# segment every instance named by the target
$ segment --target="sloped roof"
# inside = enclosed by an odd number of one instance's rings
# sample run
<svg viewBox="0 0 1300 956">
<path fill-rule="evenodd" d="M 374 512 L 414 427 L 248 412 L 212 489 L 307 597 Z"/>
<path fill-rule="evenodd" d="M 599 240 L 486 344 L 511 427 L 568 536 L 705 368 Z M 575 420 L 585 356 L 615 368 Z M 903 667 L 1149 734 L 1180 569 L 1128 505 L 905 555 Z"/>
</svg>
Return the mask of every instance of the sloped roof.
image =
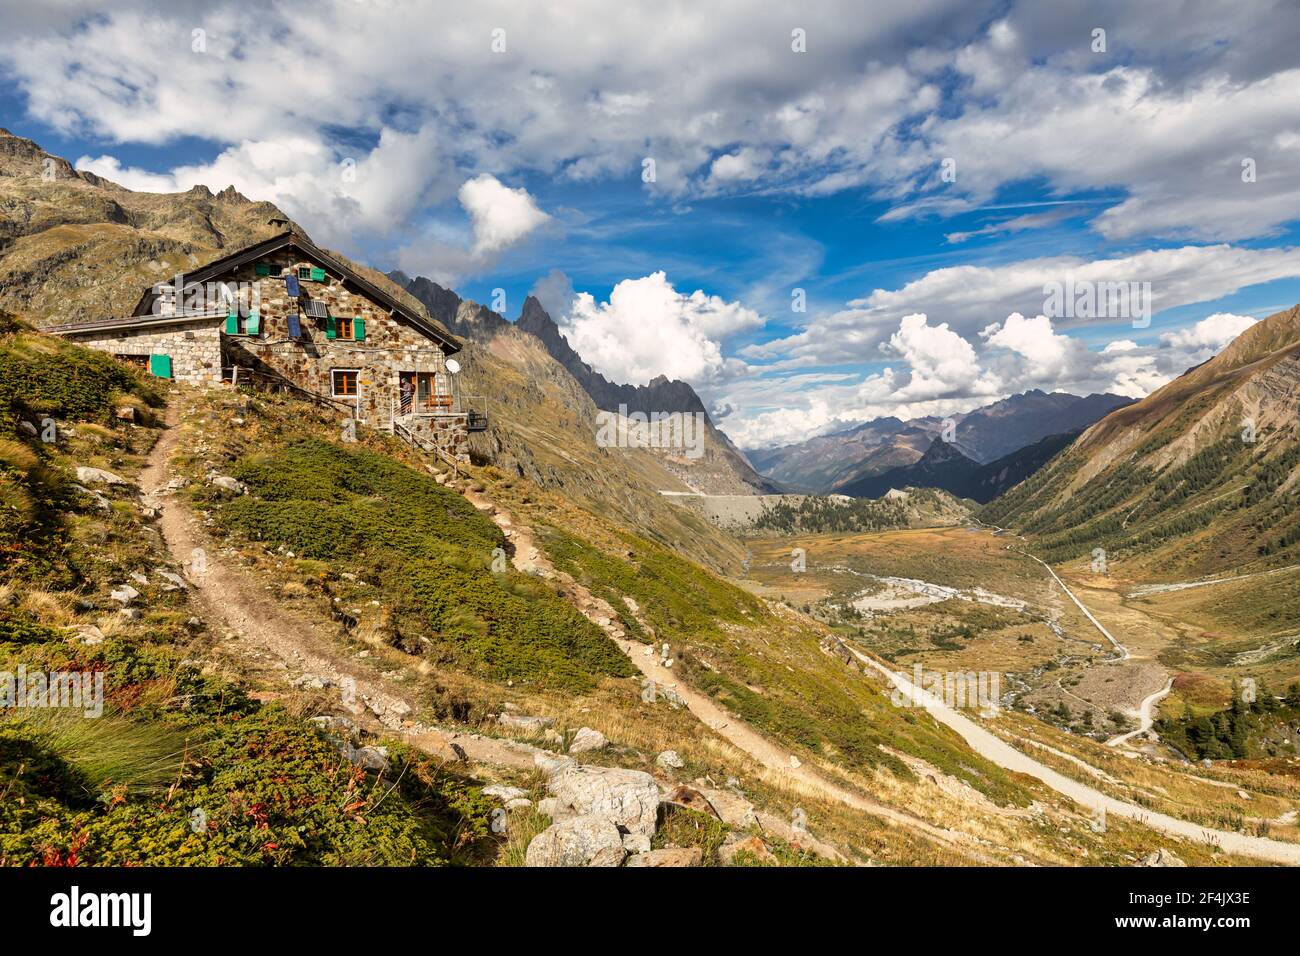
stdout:
<svg viewBox="0 0 1300 956">
<path fill-rule="evenodd" d="M 274 237 L 249 246 L 183 274 L 181 278 L 182 285 L 206 282 L 240 266 L 286 248 L 295 248 L 334 276 L 353 284 L 369 297 L 383 305 L 428 337 L 438 342 L 448 355 L 461 350 L 461 343 L 438 322 L 416 312 L 350 267 L 326 253 L 299 233 L 289 230 Z M 45 330 L 51 332 L 89 331 L 104 327 L 123 328 L 154 324 L 184 322 L 184 316 L 165 317 L 154 314 L 153 305 L 158 293 L 151 287 L 145 291 L 130 317 L 57 326 Z"/>
</svg>

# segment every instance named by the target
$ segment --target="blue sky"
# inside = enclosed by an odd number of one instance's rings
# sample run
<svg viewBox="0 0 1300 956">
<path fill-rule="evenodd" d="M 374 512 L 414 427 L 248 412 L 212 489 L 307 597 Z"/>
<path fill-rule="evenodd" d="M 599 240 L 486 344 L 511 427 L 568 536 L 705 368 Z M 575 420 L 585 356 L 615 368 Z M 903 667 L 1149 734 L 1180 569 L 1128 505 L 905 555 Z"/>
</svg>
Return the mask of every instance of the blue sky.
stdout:
<svg viewBox="0 0 1300 956">
<path fill-rule="evenodd" d="M 962 411 L 1028 388 L 1144 394 L 1218 350 L 1256 319 L 1300 302 L 1300 110 L 1300 13 L 1290 4 L 1260 0 L 1225 7 L 1196 0 L 1039 4 L 929 0 L 861 9 L 859 5 L 635 4 L 611 18 L 600 4 L 571 0 L 548 12 L 488 2 L 469 13 L 454 5 L 375 0 L 245 6 L 234 2 L 94 5 L 72 0 L 45 9 L 0 11 L 0 124 L 128 188 L 168 191 L 202 183 L 277 202 L 317 239 L 376 266 L 426 275 L 486 304 L 502 289 L 510 319 L 535 289 L 582 356 L 614 380 L 640 383 L 659 373 L 690 380 L 742 447 L 782 443 L 889 413 L 904 416 Z M 1068 280 L 1149 287 L 1150 325 L 1130 314 L 1052 315 L 1044 286 Z"/>
</svg>

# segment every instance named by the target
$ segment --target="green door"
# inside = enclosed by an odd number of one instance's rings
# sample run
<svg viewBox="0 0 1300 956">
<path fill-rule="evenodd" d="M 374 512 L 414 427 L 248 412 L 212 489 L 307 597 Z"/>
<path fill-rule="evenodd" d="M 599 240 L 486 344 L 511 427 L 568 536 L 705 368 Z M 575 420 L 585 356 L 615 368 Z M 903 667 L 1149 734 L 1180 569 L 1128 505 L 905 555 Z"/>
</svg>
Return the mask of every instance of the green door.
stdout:
<svg viewBox="0 0 1300 956">
<path fill-rule="evenodd" d="M 172 365 L 170 356 L 163 354 L 155 354 L 150 356 L 150 370 L 153 375 L 157 377 L 168 379 L 172 378 Z"/>
</svg>

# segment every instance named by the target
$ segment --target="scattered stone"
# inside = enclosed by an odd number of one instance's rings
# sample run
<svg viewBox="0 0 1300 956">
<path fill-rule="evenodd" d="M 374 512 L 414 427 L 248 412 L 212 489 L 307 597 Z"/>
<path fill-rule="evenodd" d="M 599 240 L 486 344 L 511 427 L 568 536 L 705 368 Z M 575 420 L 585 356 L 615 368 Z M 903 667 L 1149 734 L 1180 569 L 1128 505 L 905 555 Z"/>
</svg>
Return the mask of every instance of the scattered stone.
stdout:
<svg viewBox="0 0 1300 956">
<path fill-rule="evenodd" d="M 26 433 L 31 436 L 35 436 L 39 433 L 36 425 L 31 422 L 26 420 L 21 420 L 18 426 Z"/>
<path fill-rule="evenodd" d="M 1247 800 L 1251 799 L 1250 794 L 1240 789 L 1236 791 L 1237 797 L 1241 799 Z"/>
<path fill-rule="evenodd" d="M 790 767 L 795 770 L 801 766 L 801 762 L 795 755 L 791 755 L 789 759 Z"/>
<path fill-rule="evenodd" d="M 147 576 L 140 572 L 136 571 L 129 572 L 129 577 L 137 583 L 143 586 L 147 586 L 149 582 Z"/>
<path fill-rule="evenodd" d="M 141 617 L 140 611 L 136 609 L 124 607 L 117 612 L 121 617 L 129 621 L 138 621 Z"/>
<path fill-rule="evenodd" d="M 169 583 L 162 588 L 166 591 L 171 591 L 185 588 L 187 586 L 185 580 L 179 575 L 173 572 L 162 570 L 156 570 L 157 575 Z"/>
<path fill-rule="evenodd" d="M 73 633 L 82 644 L 89 645 L 96 645 L 100 644 L 105 640 L 105 636 L 102 631 L 98 626 L 91 624 L 81 624 L 75 625 L 70 628 Z"/>
<path fill-rule="evenodd" d="M 122 586 L 110 592 L 110 598 L 124 605 L 128 604 L 132 601 L 140 596 L 140 592 L 131 586 L 124 583 Z"/>
<path fill-rule="evenodd" d="M 557 822 L 533 838 L 526 851 L 525 862 L 530 867 L 585 866 L 620 866 L 626 854 L 618 827 L 608 818 L 595 813 Z"/>
<path fill-rule="evenodd" d="M 388 752 L 386 747 L 378 746 L 367 746 L 357 747 L 348 743 L 344 752 L 345 757 L 354 765 L 362 768 L 382 771 L 388 768 Z"/>
<path fill-rule="evenodd" d="M 703 856 L 701 848 L 697 847 L 687 848 L 668 848 L 639 853 L 628 860 L 626 866 L 631 867 L 697 867 L 702 864 Z"/>
<path fill-rule="evenodd" d="M 506 809 L 518 809 L 528 807 L 532 805 L 532 801 L 527 798 L 521 797 L 506 801 L 505 805 Z"/>
<path fill-rule="evenodd" d="M 126 405 L 115 408 L 115 417 L 119 420 L 135 423 L 137 419 L 137 411 L 133 406 Z"/>
<path fill-rule="evenodd" d="M 1185 867 L 1188 865 L 1171 851 L 1164 848 L 1160 848 L 1143 859 L 1141 865 L 1145 867 Z"/>
<path fill-rule="evenodd" d="M 236 494 L 242 495 L 247 493 L 247 486 L 242 482 L 230 476 L 225 476 L 219 475 L 210 479 L 210 483 L 215 486 L 232 492 Z"/>
<path fill-rule="evenodd" d="M 645 834 L 639 833 L 629 833 L 623 835 L 623 846 L 630 853 L 648 853 L 651 849 L 651 838 Z"/>
<path fill-rule="evenodd" d="M 359 725 L 349 717 L 342 715 L 324 715 L 312 718 L 309 722 L 326 731 L 340 731 L 349 736 L 359 733 Z"/>
<path fill-rule="evenodd" d="M 605 748 L 609 742 L 605 735 L 588 727 L 582 727 L 577 732 L 568 749 L 570 754 L 589 752 Z"/>
<path fill-rule="evenodd" d="M 501 726 L 517 731 L 539 735 L 547 728 L 554 724 L 554 718 L 546 717 L 520 715 L 503 713 L 497 716 L 497 721 Z"/>
<path fill-rule="evenodd" d="M 76 468 L 76 477 L 79 482 L 96 484 L 119 485 L 127 484 L 126 480 L 115 474 L 102 469 L 81 466 Z"/>
<path fill-rule="evenodd" d="M 675 750 L 666 750 L 658 755 L 656 759 L 656 764 L 662 768 L 667 769 L 680 769 L 685 766 L 684 762 Z"/>
</svg>

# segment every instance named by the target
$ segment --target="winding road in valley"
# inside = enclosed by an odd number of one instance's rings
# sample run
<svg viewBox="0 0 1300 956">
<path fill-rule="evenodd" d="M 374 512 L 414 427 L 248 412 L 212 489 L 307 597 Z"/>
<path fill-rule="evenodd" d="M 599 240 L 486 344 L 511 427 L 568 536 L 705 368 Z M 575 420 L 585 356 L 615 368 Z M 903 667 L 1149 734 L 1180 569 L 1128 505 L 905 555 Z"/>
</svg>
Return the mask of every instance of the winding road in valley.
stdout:
<svg viewBox="0 0 1300 956">
<path fill-rule="evenodd" d="M 1154 716 L 1155 706 L 1171 692 L 1173 680 L 1171 676 L 1163 688 L 1151 694 L 1142 701 L 1136 713 L 1139 720 L 1139 727 L 1135 730 L 1115 736 L 1106 741 L 1106 746 L 1117 747 L 1127 743 L 1130 739 L 1143 734 L 1150 730 L 1154 723 Z"/>
<path fill-rule="evenodd" d="M 958 733 L 975 752 L 1005 769 L 1035 777 L 1052 789 L 1094 812 L 1132 820 L 1151 828 L 1181 838 L 1214 845 L 1227 852 L 1281 864 L 1300 865 L 1300 845 L 1232 832 L 1208 828 L 1163 814 L 1120 800 L 1064 775 L 1016 749 L 974 721 L 945 704 L 942 700 L 917 687 L 906 677 L 854 648 L 849 649 L 865 665 L 880 673 L 898 689 L 921 706 L 938 721 Z"/>
</svg>

